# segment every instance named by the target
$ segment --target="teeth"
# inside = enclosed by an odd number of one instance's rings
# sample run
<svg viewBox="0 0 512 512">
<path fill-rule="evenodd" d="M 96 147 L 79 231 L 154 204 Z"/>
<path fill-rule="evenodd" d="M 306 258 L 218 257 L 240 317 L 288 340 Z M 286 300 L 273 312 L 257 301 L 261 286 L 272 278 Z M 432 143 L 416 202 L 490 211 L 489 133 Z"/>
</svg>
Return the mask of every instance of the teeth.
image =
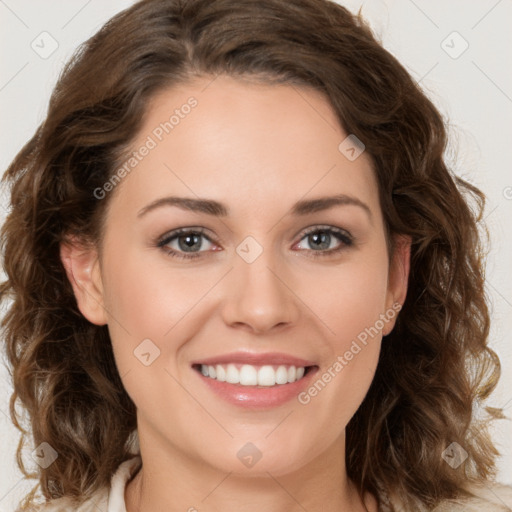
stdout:
<svg viewBox="0 0 512 512">
<path fill-rule="evenodd" d="M 270 366 L 266 365 L 261 367 L 258 372 L 258 385 L 263 386 L 274 386 L 276 383 L 276 377 L 274 369 Z"/>
<path fill-rule="evenodd" d="M 276 372 L 275 373 L 275 383 L 280 385 L 288 383 L 288 372 L 285 366 L 279 366 Z"/>
<path fill-rule="evenodd" d="M 239 384 L 245 386 L 263 386 L 268 387 L 290 383 L 300 380 L 305 375 L 305 368 L 292 366 L 287 367 L 283 365 L 275 367 L 270 365 L 256 366 L 245 364 L 239 368 L 234 364 L 229 364 L 225 365 L 201 365 L 200 370 L 203 376 L 223 382 L 227 382 L 233 384 Z"/>
<path fill-rule="evenodd" d="M 223 382 L 227 381 L 226 380 L 226 372 L 223 366 L 218 365 L 216 368 L 216 380 Z M 203 365 L 200 367 L 202 368 L 205 366 Z"/>
<path fill-rule="evenodd" d="M 240 370 L 239 375 L 239 381 L 241 385 L 249 386 L 253 386 L 258 384 L 258 372 L 254 366 L 248 365 L 243 365 Z"/>
<path fill-rule="evenodd" d="M 240 374 L 238 370 L 233 364 L 229 364 L 227 367 L 226 374 L 226 382 L 233 384 L 238 384 L 240 381 Z"/>
</svg>

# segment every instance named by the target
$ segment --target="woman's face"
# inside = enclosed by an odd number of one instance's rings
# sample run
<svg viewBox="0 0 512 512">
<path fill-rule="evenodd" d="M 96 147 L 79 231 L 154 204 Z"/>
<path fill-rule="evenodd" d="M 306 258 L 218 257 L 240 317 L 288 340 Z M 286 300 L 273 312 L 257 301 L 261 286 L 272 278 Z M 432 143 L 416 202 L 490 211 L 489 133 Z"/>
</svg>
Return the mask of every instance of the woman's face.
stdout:
<svg viewBox="0 0 512 512">
<path fill-rule="evenodd" d="M 369 157 L 343 133 L 327 101 L 317 92 L 287 85 L 256 85 L 221 76 L 167 90 L 153 99 L 132 150 L 137 152 L 118 175 L 120 183 L 112 190 L 99 263 L 89 259 L 91 286 L 79 303 L 82 311 L 93 323 L 108 323 L 117 365 L 125 387 L 137 407 L 140 447 L 161 457 L 163 452 L 227 472 L 282 475 L 318 460 L 343 455 L 345 427 L 363 400 L 376 370 L 383 333 L 389 333 L 405 296 L 408 250 L 399 250 L 396 261 L 389 262 L 376 182 Z"/>
</svg>

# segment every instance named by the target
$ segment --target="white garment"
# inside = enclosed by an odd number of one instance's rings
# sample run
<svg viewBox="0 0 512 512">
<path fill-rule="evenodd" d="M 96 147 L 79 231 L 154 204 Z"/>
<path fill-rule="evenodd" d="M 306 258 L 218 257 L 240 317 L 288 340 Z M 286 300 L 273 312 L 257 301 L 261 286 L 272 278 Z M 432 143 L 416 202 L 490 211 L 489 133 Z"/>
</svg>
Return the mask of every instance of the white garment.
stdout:
<svg viewBox="0 0 512 512">
<path fill-rule="evenodd" d="M 140 456 L 135 456 L 121 464 L 116 471 L 111 480 L 111 484 L 110 488 L 104 488 L 99 491 L 91 498 L 84 502 L 79 506 L 74 505 L 69 497 L 63 497 L 52 501 L 38 508 L 33 512 L 126 512 L 125 497 L 124 498 L 126 484 L 130 479 L 138 470 L 141 464 L 141 460 Z"/>
<path fill-rule="evenodd" d="M 65 497 L 54 500 L 36 509 L 36 512 L 126 512 L 125 501 L 124 497 L 126 484 L 139 469 L 141 464 L 141 456 L 136 456 L 120 464 L 112 478 L 110 489 L 105 488 L 97 492 L 94 496 L 83 503 L 78 507 L 71 502 L 69 498 Z M 512 512 L 512 487 L 499 484 L 491 484 L 477 488 L 472 488 L 473 492 L 480 497 L 467 500 L 447 500 L 440 504 L 433 512 Z"/>
</svg>

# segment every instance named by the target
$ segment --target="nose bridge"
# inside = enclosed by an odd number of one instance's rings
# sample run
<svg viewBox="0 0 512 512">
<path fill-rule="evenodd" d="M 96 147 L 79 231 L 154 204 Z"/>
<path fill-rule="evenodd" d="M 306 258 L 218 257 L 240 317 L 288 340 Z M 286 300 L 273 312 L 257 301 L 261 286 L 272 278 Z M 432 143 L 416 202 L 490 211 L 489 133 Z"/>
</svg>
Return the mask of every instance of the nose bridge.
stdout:
<svg viewBox="0 0 512 512">
<path fill-rule="evenodd" d="M 298 317 L 297 305 L 293 295 L 286 285 L 286 277 L 277 270 L 276 258 L 270 246 L 266 248 L 252 236 L 248 236 L 237 246 L 233 269 L 227 289 L 224 313 L 226 322 L 230 324 L 244 324 L 259 332 L 268 330 L 275 326 L 294 322 Z"/>
</svg>

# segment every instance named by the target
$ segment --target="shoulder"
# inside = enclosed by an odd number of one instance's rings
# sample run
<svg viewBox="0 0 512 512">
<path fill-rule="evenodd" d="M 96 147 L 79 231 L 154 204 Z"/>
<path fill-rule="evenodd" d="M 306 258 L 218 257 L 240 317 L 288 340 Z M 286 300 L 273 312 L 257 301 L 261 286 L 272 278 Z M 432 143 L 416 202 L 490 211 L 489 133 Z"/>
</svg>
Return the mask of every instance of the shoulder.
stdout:
<svg viewBox="0 0 512 512">
<path fill-rule="evenodd" d="M 465 487 L 466 494 L 457 498 L 444 500 L 433 509 L 424 507 L 419 508 L 416 512 L 512 512 L 512 486 L 506 485 L 494 482 L 489 482 L 480 484 L 472 484 Z M 404 507 L 403 502 L 398 498 L 396 494 L 392 493 L 391 495 L 385 496 L 378 512 L 389 512 L 392 510 L 398 512 L 411 512 Z"/>
<path fill-rule="evenodd" d="M 76 499 L 69 497 L 64 497 L 52 500 L 32 508 L 28 512 L 112 512 L 124 509 L 124 498 L 125 488 L 128 481 L 138 470 L 141 464 L 140 456 L 135 456 L 120 465 L 112 477 L 110 487 L 105 487 L 99 490 L 91 496 L 81 499 Z"/>
<path fill-rule="evenodd" d="M 462 498 L 454 500 L 447 500 L 443 502 L 434 509 L 434 512 L 508 512 L 512 511 L 512 486 L 495 483 L 486 483 L 488 484 L 474 485 L 466 489 L 474 495 L 472 497 Z"/>
<path fill-rule="evenodd" d="M 108 497 L 109 491 L 107 487 L 95 493 L 95 494 L 87 499 L 79 500 L 73 499 L 69 497 L 64 497 L 52 500 L 46 503 L 38 505 L 29 509 L 29 512 L 108 512 Z"/>
<path fill-rule="evenodd" d="M 52 500 L 46 503 L 34 506 L 27 511 L 30 512 L 108 512 L 108 489 L 104 489 L 94 494 L 93 496 L 83 500 L 78 500 L 68 497 L 64 497 Z M 19 508 L 16 512 L 20 512 Z"/>
</svg>

